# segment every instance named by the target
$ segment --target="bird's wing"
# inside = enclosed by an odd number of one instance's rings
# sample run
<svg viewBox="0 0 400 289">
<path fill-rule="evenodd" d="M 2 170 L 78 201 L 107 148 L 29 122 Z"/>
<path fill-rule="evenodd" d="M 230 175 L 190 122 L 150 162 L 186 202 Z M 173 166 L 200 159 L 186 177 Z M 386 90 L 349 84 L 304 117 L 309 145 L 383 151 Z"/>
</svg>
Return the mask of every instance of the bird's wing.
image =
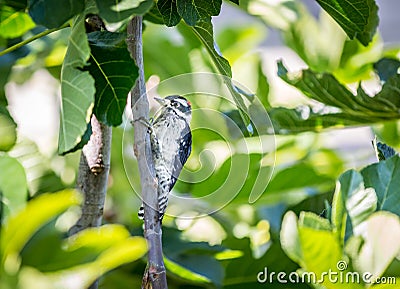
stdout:
<svg viewBox="0 0 400 289">
<path fill-rule="evenodd" d="M 173 190 L 172 189 L 176 182 L 178 177 L 191 152 L 192 140 L 192 136 L 190 130 L 181 140 L 179 146 L 179 153 L 175 157 L 171 180 L 170 190 Z"/>
</svg>

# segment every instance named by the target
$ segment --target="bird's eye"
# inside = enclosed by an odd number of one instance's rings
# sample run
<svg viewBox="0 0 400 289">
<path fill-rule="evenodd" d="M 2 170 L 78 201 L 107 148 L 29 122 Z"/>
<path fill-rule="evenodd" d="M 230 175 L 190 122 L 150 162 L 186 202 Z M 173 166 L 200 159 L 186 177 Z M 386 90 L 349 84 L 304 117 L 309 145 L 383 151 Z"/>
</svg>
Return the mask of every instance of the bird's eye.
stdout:
<svg viewBox="0 0 400 289">
<path fill-rule="evenodd" d="M 172 104 L 171 105 L 175 107 L 178 107 L 179 105 L 179 103 L 174 101 L 170 103 Z"/>
</svg>

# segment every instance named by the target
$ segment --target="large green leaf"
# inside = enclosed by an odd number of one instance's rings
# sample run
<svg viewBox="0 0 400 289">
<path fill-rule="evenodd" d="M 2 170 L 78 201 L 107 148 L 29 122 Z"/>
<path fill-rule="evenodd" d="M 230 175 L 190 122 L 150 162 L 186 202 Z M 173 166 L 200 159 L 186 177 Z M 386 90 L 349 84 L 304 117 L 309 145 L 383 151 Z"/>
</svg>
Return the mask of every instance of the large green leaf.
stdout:
<svg viewBox="0 0 400 289">
<path fill-rule="evenodd" d="M 169 27 L 175 26 L 176 25 L 180 22 L 181 18 L 181 17 L 178 13 L 176 2 L 175 0 L 161 0 L 157 1 L 157 7 L 162 16 L 165 25 Z"/>
<path fill-rule="evenodd" d="M 185 21 L 188 25 L 193 26 L 201 19 L 206 19 L 212 16 L 217 16 L 220 12 L 221 7 L 222 3 L 222 0 L 212 0 L 208 1 L 196 0 L 176 0 L 177 9 L 178 13 Z"/>
<path fill-rule="evenodd" d="M 84 10 L 85 6 L 85 1 L 77 0 L 62 0 L 58 1 L 46 0 L 29 0 L 28 3 L 29 14 L 36 23 L 44 26 L 48 28 L 56 28 L 62 25 L 68 20 L 74 16 L 80 13 Z"/>
<path fill-rule="evenodd" d="M 74 149 L 80 143 L 89 123 L 94 104 L 95 85 L 94 80 L 88 71 L 81 71 L 87 64 L 90 54 L 90 49 L 85 31 L 84 20 L 85 15 L 83 14 L 75 18 L 73 23 L 67 51 L 62 68 L 61 77 L 61 93 L 62 97 L 61 101 L 60 126 L 58 150 L 59 154 L 64 154 Z"/>
<path fill-rule="evenodd" d="M 106 124 L 116 126 L 122 123 L 122 115 L 125 108 L 127 96 L 134 84 L 138 75 L 138 70 L 126 47 L 125 41 L 126 37 L 123 33 L 114 33 L 106 31 L 98 31 L 87 34 L 91 50 L 90 63 L 87 69 L 95 80 L 95 88 L 96 88 L 94 112 L 98 120 Z"/>
<path fill-rule="evenodd" d="M 399 192 L 400 184 L 400 157 L 397 155 L 393 157 L 375 164 L 370 165 L 362 170 L 361 173 L 364 179 L 364 183 L 366 187 L 371 187 L 375 189 L 378 199 L 378 210 L 384 210 L 389 211 L 399 216 L 400 216 L 400 196 Z"/>
<path fill-rule="evenodd" d="M 13 259 L 20 251 L 27 242 L 37 230 L 56 216 L 64 211 L 68 208 L 74 205 L 78 205 L 81 201 L 81 196 L 77 191 L 71 190 L 66 190 L 52 194 L 44 194 L 29 202 L 25 209 L 19 213 L 9 218 L 9 219 L 2 231 L 0 247 L 3 259 L 2 264 L 10 255 Z M 22 231 L 21 228 L 25 228 Z"/>
<path fill-rule="evenodd" d="M 329 13 L 342 28 L 351 39 L 356 38 L 365 46 L 371 41 L 379 22 L 378 13 L 378 8 L 374 0 L 363 0 L 354 2 L 350 0 L 316 0 L 324 10 Z"/>
<path fill-rule="evenodd" d="M 23 12 L 14 10 L 14 9 L 8 6 L 0 6 L 0 37 L 7 38 L 15 38 L 21 36 L 34 27 L 35 27 L 35 23 L 32 20 L 29 15 Z"/>
<path fill-rule="evenodd" d="M 270 116 L 277 133 L 296 133 L 309 130 L 314 131 L 318 131 L 325 127 L 367 124 L 391 120 L 399 119 L 400 95 L 399 89 L 400 85 L 400 75 L 394 75 L 383 85 L 382 90 L 373 97 L 370 97 L 360 86 L 355 95 L 330 74 L 324 73 L 316 73 L 309 69 L 304 70 L 300 73 L 289 73 L 283 64 L 279 61 L 278 66 L 278 74 L 283 80 L 299 89 L 308 97 L 328 106 L 323 109 L 316 111 L 308 107 L 300 107 L 296 109 L 278 108 L 274 108 L 270 110 Z"/>
<path fill-rule="evenodd" d="M 395 118 L 399 118 L 398 108 L 400 105 L 400 92 L 397 91 L 400 84 L 400 75 L 395 75 L 383 86 L 381 91 L 373 97 L 368 96 L 360 86 L 355 95 L 337 80 L 333 75 L 325 73 L 316 73 L 309 69 L 304 70 L 300 73 L 288 73 L 282 62 L 278 62 L 278 74 L 283 80 L 301 90 L 308 97 L 330 106 L 338 108 L 355 117 L 359 116 L 364 117 L 373 117 L 385 119 Z"/>
<path fill-rule="evenodd" d="M 132 237 L 127 229 L 120 225 L 105 225 L 98 228 L 90 228 L 82 231 L 66 240 L 62 239 L 62 232 L 56 230 L 55 224 L 61 223 L 62 215 L 56 222 L 52 222 L 40 230 L 30 241 L 25 247 L 21 255 L 23 261 L 20 269 L 19 282 L 22 284 L 29 284 L 33 280 L 40 281 L 41 288 L 58 289 L 62 288 L 75 289 L 82 289 L 86 288 L 103 274 L 121 265 L 129 263 L 138 259 L 144 255 L 147 250 L 146 240 L 141 237 Z M 27 268 L 35 268 L 35 272 L 27 273 Z M 27 288 L 27 286 L 21 286 L 22 289 Z"/>
<path fill-rule="evenodd" d="M 373 280 L 379 276 L 380 278 L 390 264 L 398 255 L 400 251 L 400 243 L 397 241 L 400 237 L 400 220 L 398 216 L 387 212 L 377 212 L 370 217 L 366 222 L 364 237 L 364 242 L 361 247 L 359 253 L 355 258 L 354 263 L 354 267 L 361 272 L 367 272 L 372 275 L 370 280 Z"/>
<path fill-rule="evenodd" d="M 1 217 L 7 217 L 11 214 L 15 214 L 16 212 L 24 207 L 26 203 L 28 195 L 28 189 L 25 171 L 22 165 L 15 159 L 11 157 L 4 155 L 0 155 L 0 182 L 1 200 L 5 209 L 5 215 Z M 1 218 L 0 221 L 1 224 Z"/>
<path fill-rule="evenodd" d="M 301 266 L 304 271 L 314 273 L 308 276 L 316 277 L 311 282 L 316 283 L 316 280 L 327 288 L 331 289 L 336 288 L 340 289 L 347 288 L 364 288 L 359 284 L 339 284 L 325 277 L 326 272 L 346 273 L 347 266 L 347 262 L 344 256 L 340 241 L 332 230 L 329 221 L 309 212 L 302 212 L 298 221 L 294 212 L 288 212 L 283 219 L 281 234 L 281 238 L 282 246 L 286 253 Z"/>
<path fill-rule="evenodd" d="M 154 0 L 136 0 L 132 1 L 124 0 L 96 0 L 96 3 L 99 10 L 99 15 L 105 20 L 109 22 L 119 22 L 124 20 L 135 15 L 142 15 L 149 11 L 154 4 Z"/>
</svg>

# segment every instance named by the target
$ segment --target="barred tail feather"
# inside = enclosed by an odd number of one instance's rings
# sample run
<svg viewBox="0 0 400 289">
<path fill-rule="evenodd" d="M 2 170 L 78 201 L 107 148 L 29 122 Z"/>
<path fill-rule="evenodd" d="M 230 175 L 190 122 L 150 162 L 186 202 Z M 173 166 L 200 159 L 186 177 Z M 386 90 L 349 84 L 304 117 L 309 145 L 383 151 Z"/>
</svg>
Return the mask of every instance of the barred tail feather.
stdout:
<svg viewBox="0 0 400 289">
<path fill-rule="evenodd" d="M 164 215 L 168 204 L 168 198 L 166 197 L 160 197 L 159 200 L 159 220 L 162 221 Z M 138 218 L 142 220 L 144 219 L 144 205 L 142 204 L 138 212 Z"/>
<path fill-rule="evenodd" d="M 143 203 L 140 207 L 139 212 L 138 210 L 138 215 L 139 219 L 143 220 L 144 218 L 144 208 Z"/>
</svg>

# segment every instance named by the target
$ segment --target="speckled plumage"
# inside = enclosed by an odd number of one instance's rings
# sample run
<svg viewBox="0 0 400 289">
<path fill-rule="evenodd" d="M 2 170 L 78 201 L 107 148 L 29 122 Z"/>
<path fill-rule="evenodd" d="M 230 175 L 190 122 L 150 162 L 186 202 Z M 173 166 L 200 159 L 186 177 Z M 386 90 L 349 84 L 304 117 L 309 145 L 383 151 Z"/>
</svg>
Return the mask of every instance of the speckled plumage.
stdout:
<svg viewBox="0 0 400 289">
<path fill-rule="evenodd" d="M 158 182 L 158 187 L 159 217 L 161 221 L 168 205 L 168 196 L 170 192 L 175 184 L 180 173 L 191 152 L 192 138 L 190 129 L 191 111 L 190 103 L 185 98 L 176 95 L 169 96 L 164 99 L 157 99 L 162 105 L 161 110 L 151 126 L 150 131 L 151 144 L 156 175 Z M 140 218 L 144 218 L 144 210 L 142 205 L 138 214 Z"/>
</svg>

